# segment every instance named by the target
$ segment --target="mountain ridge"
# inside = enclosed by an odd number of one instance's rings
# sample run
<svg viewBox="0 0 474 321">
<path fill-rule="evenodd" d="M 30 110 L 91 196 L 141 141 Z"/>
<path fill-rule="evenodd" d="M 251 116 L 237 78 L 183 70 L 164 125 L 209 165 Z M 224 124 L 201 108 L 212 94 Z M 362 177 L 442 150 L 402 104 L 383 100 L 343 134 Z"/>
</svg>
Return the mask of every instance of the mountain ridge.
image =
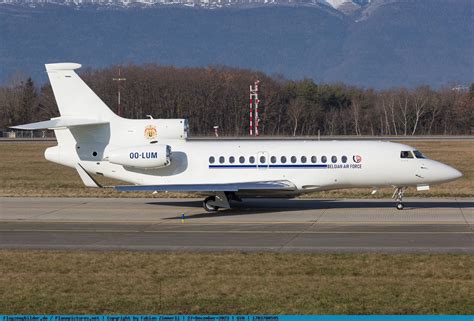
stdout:
<svg viewBox="0 0 474 321">
<path fill-rule="evenodd" d="M 405 86 L 412 87 L 425 84 L 437 87 L 452 83 L 472 83 L 473 57 L 473 25 L 469 13 L 472 5 L 469 0 L 459 0 L 454 5 L 443 0 L 393 1 L 373 1 L 353 16 L 345 15 L 329 7 L 294 5 L 249 8 L 225 8 L 213 10 L 190 8 L 165 7 L 144 9 L 132 8 L 125 10 L 104 10 L 93 7 L 76 8 L 48 5 L 33 8 L 13 5 L 0 5 L 0 38 L 3 44 L 0 48 L 0 81 L 4 82 L 19 69 L 38 80 L 44 81 L 43 63 L 75 60 L 93 69 L 116 64 L 140 64 L 153 63 L 186 66 L 226 65 L 259 70 L 272 74 L 280 74 L 291 79 L 308 77 L 320 82 L 343 82 L 354 85 L 379 88 Z"/>
</svg>

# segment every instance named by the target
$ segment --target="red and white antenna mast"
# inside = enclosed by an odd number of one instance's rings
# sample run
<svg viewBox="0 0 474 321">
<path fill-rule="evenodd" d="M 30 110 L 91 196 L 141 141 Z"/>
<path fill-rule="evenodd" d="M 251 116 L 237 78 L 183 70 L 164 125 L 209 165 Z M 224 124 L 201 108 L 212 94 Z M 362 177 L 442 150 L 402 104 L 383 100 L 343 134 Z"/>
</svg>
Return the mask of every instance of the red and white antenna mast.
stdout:
<svg viewBox="0 0 474 321">
<path fill-rule="evenodd" d="M 260 101 L 259 100 L 258 96 L 259 88 L 259 79 L 254 82 L 253 88 L 251 84 L 250 87 L 250 93 L 249 116 L 250 120 L 249 135 L 252 136 L 258 136 L 259 134 L 258 128 L 259 122 L 258 106 Z"/>
<path fill-rule="evenodd" d="M 249 112 L 249 135 L 252 136 L 253 136 L 253 100 L 252 87 L 250 84 L 250 95 Z"/>
</svg>

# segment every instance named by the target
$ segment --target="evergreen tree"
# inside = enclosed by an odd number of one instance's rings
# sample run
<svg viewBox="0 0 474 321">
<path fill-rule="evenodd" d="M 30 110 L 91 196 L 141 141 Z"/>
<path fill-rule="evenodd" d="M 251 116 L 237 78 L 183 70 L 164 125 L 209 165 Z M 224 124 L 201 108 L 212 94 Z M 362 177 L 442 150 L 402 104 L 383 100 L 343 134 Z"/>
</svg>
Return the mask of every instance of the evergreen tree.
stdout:
<svg viewBox="0 0 474 321">
<path fill-rule="evenodd" d="M 37 94 L 36 89 L 34 83 L 31 78 L 28 78 L 25 83 L 22 84 L 20 92 L 21 92 L 21 103 L 19 107 L 20 108 L 18 113 L 19 117 L 19 123 L 26 123 L 31 122 L 33 118 L 35 118 L 36 107 L 37 99 Z"/>
</svg>

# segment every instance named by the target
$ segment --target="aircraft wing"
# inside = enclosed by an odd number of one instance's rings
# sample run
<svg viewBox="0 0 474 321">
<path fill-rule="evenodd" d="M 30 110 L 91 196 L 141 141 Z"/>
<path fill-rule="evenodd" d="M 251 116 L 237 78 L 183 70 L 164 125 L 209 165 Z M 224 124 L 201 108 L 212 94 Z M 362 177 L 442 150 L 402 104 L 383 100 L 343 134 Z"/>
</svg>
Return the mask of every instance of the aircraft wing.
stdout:
<svg viewBox="0 0 474 321">
<path fill-rule="evenodd" d="M 181 192 L 226 192 L 259 191 L 265 190 L 270 191 L 295 191 L 296 187 L 294 184 L 288 181 L 264 181 L 260 182 L 247 182 L 239 183 L 217 184 L 184 184 L 162 185 L 122 185 L 114 186 L 115 189 L 119 191 L 158 191 Z"/>
<path fill-rule="evenodd" d="M 261 191 L 268 191 L 283 192 L 294 191 L 298 188 L 291 182 L 286 180 L 278 180 L 276 181 L 241 182 L 237 183 L 211 184 L 177 184 L 155 185 L 126 185 L 108 186 L 109 188 L 113 188 L 119 191 L 157 191 L 180 192 L 238 192 Z M 82 180 L 86 186 L 99 188 L 103 187 L 88 173 L 80 163 L 76 163 L 76 168 Z"/>
</svg>

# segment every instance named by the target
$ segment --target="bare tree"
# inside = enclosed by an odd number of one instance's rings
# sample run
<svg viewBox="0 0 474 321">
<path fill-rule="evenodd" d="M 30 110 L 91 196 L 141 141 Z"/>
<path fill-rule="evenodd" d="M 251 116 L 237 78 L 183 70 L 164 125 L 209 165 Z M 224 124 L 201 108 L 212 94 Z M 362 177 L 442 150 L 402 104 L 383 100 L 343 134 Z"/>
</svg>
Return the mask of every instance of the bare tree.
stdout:
<svg viewBox="0 0 474 321">
<path fill-rule="evenodd" d="M 360 131 L 359 124 L 361 110 L 360 104 L 361 104 L 359 99 L 357 98 L 353 98 L 351 104 L 351 108 L 353 119 L 354 124 L 355 134 L 359 136 L 361 135 Z"/>
<path fill-rule="evenodd" d="M 300 121 L 306 108 L 305 109 L 306 105 L 303 99 L 299 98 L 296 98 L 295 100 L 291 102 L 288 109 L 288 113 L 292 121 L 292 136 L 296 136 L 296 134 L 298 127 Z"/>
<path fill-rule="evenodd" d="M 411 135 L 414 135 L 417 129 L 419 122 L 421 118 L 424 114 L 426 110 L 425 111 L 427 102 L 428 103 L 430 96 L 430 91 L 428 87 L 419 87 L 412 93 L 413 101 L 414 122 L 413 129 Z"/>
</svg>

